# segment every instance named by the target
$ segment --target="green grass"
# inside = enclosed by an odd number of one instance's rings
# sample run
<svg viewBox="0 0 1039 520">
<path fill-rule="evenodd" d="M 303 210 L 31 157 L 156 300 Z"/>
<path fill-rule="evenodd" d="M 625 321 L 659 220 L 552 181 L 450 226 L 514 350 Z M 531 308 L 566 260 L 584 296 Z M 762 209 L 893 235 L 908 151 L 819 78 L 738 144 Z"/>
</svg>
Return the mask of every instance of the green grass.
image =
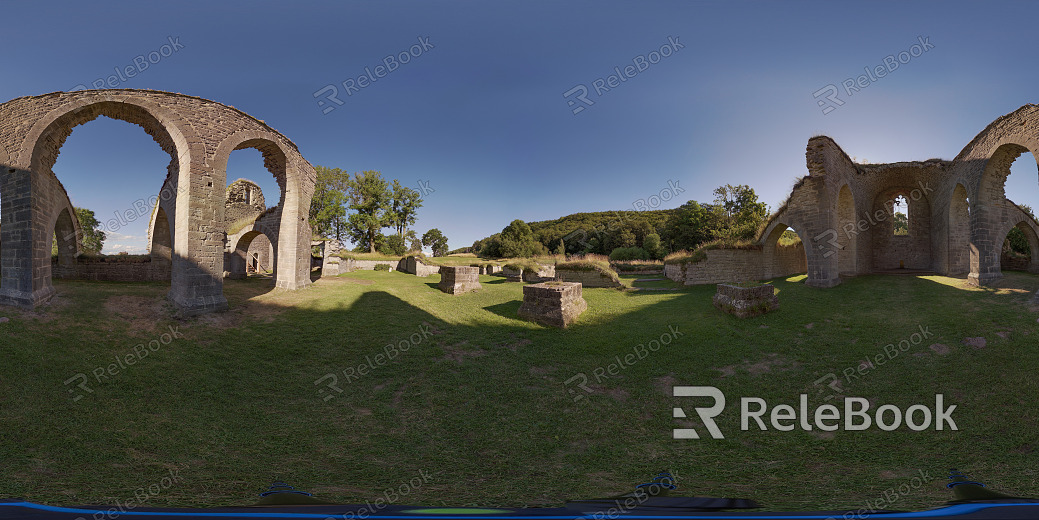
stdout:
<svg viewBox="0 0 1039 520">
<path fill-rule="evenodd" d="M 559 505 L 563 500 L 626 493 L 665 467 L 676 473 L 682 495 L 747 497 L 773 509 L 861 508 L 925 470 L 937 478 L 889 507 L 904 509 L 936 507 L 953 497 L 944 487 L 945 470 L 954 466 L 1009 494 L 1039 495 L 1034 453 L 1039 440 L 1037 314 L 1023 303 L 1039 286 L 1039 275 L 1009 273 L 1003 290 L 967 288 L 958 280 L 943 277 L 863 276 L 827 290 L 804 286 L 804 276 L 774 280 L 781 303 L 778 311 L 743 321 L 712 308 L 713 286 L 682 287 L 677 291 L 583 290 L 589 309 L 567 330 L 545 328 L 516 318 L 523 285 L 481 275 L 482 290 L 453 297 L 434 288 L 439 277 L 364 271 L 322 280 L 302 292 L 272 291 L 264 278 L 224 282 L 232 311 L 176 322 L 163 302 L 168 284 L 57 282 L 56 302 L 33 313 L 0 307 L 9 322 L 0 324 L 0 496 L 58 505 L 125 502 L 175 469 L 182 480 L 149 500 L 152 506 L 215 506 L 249 504 L 276 478 L 335 503 L 372 500 L 425 471 L 435 478 L 406 497 L 408 504 L 467 506 Z M 959 406 L 954 415 L 961 431 L 767 432 L 738 430 L 740 396 L 796 405 L 799 393 L 808 394 L 813 407 L 824 403 L 818 378 L 850 368 L 922 328 L 935 335 L 843 387 L 846 394 L 902 406 L 932 403 L 937 392 Z M 722 389 L 730 405 L 717 421 L 726 439 L 674 440 L 672 428 L 699 424 L 689 398 L 672 398 L 672 385 L 710 385 Z M 134 345 L 156 339 L 172 325 L 184 336 L 98 383 L 90 372 L 132 352 Z M 343 371 L 420 331 L 427 324 L 431 333 L 399 357 L 348 383 Z M 638 346 L 667 334 L 673 326 L 684 335 L 613 376 L 594 376 Z M 591 392 L 576 402 L 564 383 L 579 372 L 588 375 Z M 92 392 L 75 402 L 66 380 L 84 372 Z M 314 382 L 327 373 L 337 373 L 342 394 Z M 984 350 L 963 345 L 964 337 L 986 337 Z M 685 406 L 689 423 L 671 417 L 675 406 Z M 947 356 L 927 349 L 932 342 L 949 346 Z"/>
</svg>

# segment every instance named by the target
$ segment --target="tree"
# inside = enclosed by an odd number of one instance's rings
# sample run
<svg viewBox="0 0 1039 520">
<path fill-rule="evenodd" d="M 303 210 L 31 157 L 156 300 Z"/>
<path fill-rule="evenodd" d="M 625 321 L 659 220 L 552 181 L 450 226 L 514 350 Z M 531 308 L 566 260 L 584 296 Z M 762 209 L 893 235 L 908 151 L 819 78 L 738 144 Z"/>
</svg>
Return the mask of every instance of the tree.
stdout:
<svg viewBox="0 0 1039 520">
<path fill-rule="evenodd" d="M 314 194 L 309 212 L 309 219 L 314 235 L 327 238 L 333 238 L 342 242 L 346 238 L 348 225 L 346 214 L 350 178 L 350 174 L 338 168 L 328 168 L 321 166 L 314 166 L 317 174 Z"/>
<path fill-rule="evenodd" d="M 503 257 L 530 257 L 540 254 L 545 254 L 547 251 L 543 244 L 537 241 L 530 227 L 523 220 L 517 219 L 509 224 L 501 233 L 500 238 L 501 243 L 500 254 Z"/>
<path fill-rule="evenodd" d="M 390 225 L 394 227 L 398 235 L 405 236 L 408 226 L 415 224 L 417 217 L 417 209 L 421 207 L 423 202 L 418 191 L 401 185 L 398 180 L 394 180 L 392 186 L 389 212 Z"/>
<path fill-rule="evenodd" d="M 898 211 L 893 214 L 894 235 L 908 235 L 908 217 L 905 213 Z"/>
<path fill-rule="evenodd" d="M 660 250 L 660 235 L 656 233 L 648 233 L 643 240 L 643 249 L 646 250 L 651 259 L 657 259 L 661 257 Z"/>
<path fill-rule="evenodd" d="M 75 212 L 83 234 L 82 247 L 87 252 L 98 254 L 103 248 L 103 244 L 107 237 L 106 233 L 100 229 L 101 225 L 96 218 L 94 212 L 88 209 L 75 207 Z"/>
<path fill-rule="evenodd" d="M 407 250 L 404 237 L 398 234 L 394 234 L 386 237 L 380 248 L 380 252 L 384 254 L 400 256 L 405 254 Z"/>
<path fill-rule="evenodd" d="M 448 242 L 446 237 L 436 227 L 426 232 L 422 237 L 422 243 L 423 245 L 431 248 L 435 257 L 440 256 L 444 256 L 448 250 Z"/>
<path fill-rule="evenodd" d="M 721 225 L 716 231 L 716 236 L 720 238 L 737 239 L 749 239 L 754 237 L 758 228 L 768 217 L 769 210 L 767 205 L 758 201 L 756 194 L 753 189 L 746 185 L 724 185 L 714 190 L 716 211 L 721 213 Z"/>
<path fill-rule="evenodd" d="M 718 213 L 714 211 L 711 205 L 702 205 L 695 201 L 690 201 L 677 208 L 664 227 L 663 239 L 671 251 L 691 250 L 703 243 L 711 240 L 715 237 L 713 231 L 717 226 Z"/>
<path fill-rule="evenodd" d="M 381 229 L 388 226 L 390 221 L 388 214 L 391 201 L 391 195 L 388 185 L 379 172 L 370 170 L 355 174 L 353 178 L 349 180 L 348 189 L 349 209 L 356 211 L 347 219 L 347 231 L 351 240 L 360 245 L 364 245 L 371 253 L 375 253 L 382 236 Z"/>
<path fill-rule="evenodd" d="M 553 252 L 557 255 L 564 255 L 566 254 L 566 250 L 564 242 L 561 238 L 555 251 Z"/>
</svg>

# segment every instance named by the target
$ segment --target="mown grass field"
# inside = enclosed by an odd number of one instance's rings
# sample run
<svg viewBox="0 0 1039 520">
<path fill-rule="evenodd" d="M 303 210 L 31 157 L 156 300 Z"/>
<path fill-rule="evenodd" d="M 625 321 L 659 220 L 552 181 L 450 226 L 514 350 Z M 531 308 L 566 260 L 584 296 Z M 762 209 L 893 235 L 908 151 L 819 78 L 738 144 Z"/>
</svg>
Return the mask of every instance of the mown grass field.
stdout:
<svg viewBox="0 0 1039 520">
<path fill-rule="evenodd" d="M 1039 313 L 1025 302 L 1039 287 L 1039 276 L 1010 272 L 1000 288 L 968 288 L 961 280 L 941 277 L 863 276 L 828 290 L 805 287 L 802 277 L 774 280 L 782 304 L 777 312 L 743 321 L 718 312 L 710 305 L 714 286 L 662 291 L 584 289 L 590 309 L 568 330 L 548 329 L 517 319 L 523 285 L 484 275 L 479 293 L 451 297 L 435 289 L 438 276 L 422 278 L 395 272 L 359 272 L 320 280 L 310 289 L 294 292 L 271 291 L 268 279 L 225 282 L 232 311 L 179 321 L 171 317 L 163 284 L 58 282 L 55 303 L 32 313 L 0 307 L 0 377 L 0 497 L 63 505 L 122 503 L 174 471 L 179 481 L 149 498 L 152 506 L 248 505 L 277 478 L 334 503 L 372 500 L 423 473 L 433 477 L 402 499 L 403 503 L 466 506 L 533 506 L 624 493 L 666 467 L 677 475 L 680 495 L 749 497 L 772 509 L 861 508 L 926 471 L 935 479 L 886 507 L 894 509 L 935 507 L 952 498 L 944 486 L 947 468 L 956 467 L 994 488 L 1013 494 L 1037 496 Z M 861 396 L 879 404 L 931 404 L 939 392 L 952 404 L 959 431 L 739 431 L 739 398 L 752 396 L 796 406 L 799 394 L 807 394 L 814 408 L 833 392 L 815 382 L 828 373 L 840 374 L 922 329 L 934 334 L 841 388 L 840 396 Z M 701 401 L 672 397 L 673 385 L 716 386 L 730 402 L 717 422 L 726 439 L 674 440 L 671 429 L 690 426 L 704 431 L 692 408 Z M 635 348 L 678 329 L 671 344 L 605 377 L 596 376 Z M 157 348 L 128 366 L 111 365 L 153 339 Z M 386 344 L 410 345 L 392 360 L 375 360 Z M 633 282 L 639 276 L 623 276 L 625 285 L 667 288 L 670 282 Z M 590 393 L 565 383 L 579 373 L 588 376 Z M 691 419 L 673 419 L 675 406 L 684 406 Z M 964 344 L 965 338 L 986 338 L 984 348 Z"/>
</svg>

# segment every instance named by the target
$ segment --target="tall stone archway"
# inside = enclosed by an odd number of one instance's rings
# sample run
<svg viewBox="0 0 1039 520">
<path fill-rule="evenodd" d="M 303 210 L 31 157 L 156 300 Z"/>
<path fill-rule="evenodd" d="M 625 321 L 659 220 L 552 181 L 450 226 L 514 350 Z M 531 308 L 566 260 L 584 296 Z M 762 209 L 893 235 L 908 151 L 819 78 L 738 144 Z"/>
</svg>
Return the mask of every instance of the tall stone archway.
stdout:
<svg viewBox="0 0 1039 520">
<path fill-rule="evenodd" d="M 0 176 L 4 221 L 0 254 L 0 303 L 31 307 L 46 302 L 52 295 L 49 239 L 66 194 L 51 170 L 62 144 L 75 127 L 103 115 L 141 126 L 172 157 L 158 203 L 170 227 L 172 274 L 170 298 L 185 314 L 197 314 L 227 308 L 222 291 L 225 226 L 222 216 L 227 153 L 238 147 L 259 147 L 282 188 L 284 203 L 278 234 L 290 239 L 280 246 L 279 266 L 294 274 L 278 280 L 278 287 L 294 290 L 310 284 L 304 264 L 309 265 L 309 226 L 306 219 L 315 181 L 314 170 L 291 141 L 256 119 L 226 105 L 199 98 L 166 92 L 116 89 L 53 93 L 41 96 L 19 98 L 0 105 L 0 149 L 8 150 Z"/>
</svg>

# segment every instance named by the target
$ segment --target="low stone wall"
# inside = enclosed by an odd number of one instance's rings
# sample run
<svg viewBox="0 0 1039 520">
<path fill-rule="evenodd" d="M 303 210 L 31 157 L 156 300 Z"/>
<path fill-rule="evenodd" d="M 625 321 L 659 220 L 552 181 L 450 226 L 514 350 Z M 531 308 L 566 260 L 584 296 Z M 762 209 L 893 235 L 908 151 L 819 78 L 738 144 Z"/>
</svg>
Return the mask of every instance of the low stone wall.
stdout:
<svg viewBox="0 0 1039 520">
<path fill-rule="evenodd" d="M 706 259 L 699 262 L 686 264 L 685 285 L 713 284 L 717 283 L 753 281 L 761 279 L 763 274 L 762 251 L 753 249 L 717 249 L 706 251 Z"/>
<path fill-rule="evenodd" d="M 441 279 L 438 286 L 441 291 L 451 294 L 461 294 L 481 289 L 478 277 L 478 268 L 467 266 L 444 266 L 440 268 Z"/>
<path fill-rule="evenodd" d="M 367 260 L 345 259 L 340 259 L 340 272 L 349 272 L 361 270 L 374 270 L 376 265 L 381 264 L 386 264 L 390 266 L 390 272 L 396 269 L 397 262 L 390 260 Z"/>
<path fill-rule="evenodd" d="M 171 278 L 171 264 L 168 260 L 151 257 L 124 259 L 117 256 L 96 258 L 80 257 L 72 264 L 61 265 L 56 261 L 52 261 L 52 277 L 60 279 L 73 279 L 103 281 L 143 282 L 169 282 Z"/>
<path fill-rule="evenodd" d="M 397 270 L 421 277 L 426 277 L 435 274 L 440 273 L 440 266 L 432 265 L 428 265 L 420 261 L 417 257 L 411 256 L 400 259 L 397 265 Z"/>
<path fill-rule="evenodd" d="M 715 307 L 727 313 L 742 318 L 757 316 L 777 309 L 779 304 L 778 298 L 775 294 L 775 288 L 771 285 L 762 285 L 746 287 L 724 284 L 717 285 L 717 291 L 712 300 Z"/>
<path fill-rule="evenodd" d="M 685 264 L 666 264 L 664 270 L 665 276 L 673 281 L 681 283 L 685 281 Z"/>
<path fill-rule="evenodd" d="M 565 328 L 574 322 L 580 314 L 587 310 L 587 303 L 582 296 L 582 287 L 581 283 L 561 282 L 555 281 L 528 285 L 523 287 L 524 298 L 523 303 L 518 311 L 519 317 L 544 325 Z"/>
<path fill-rule="evenodd" d="M 803 244 L 793 246 L 775 247 L 771 259 L 766 259 L 762 249 L 713 249 L 705 251 L 706 258 L 695 263 L 665 265 L 665 276 L 671 280 L 689 285 L 697 285 L 754 281 L 789 276 L 807 272 L 807 260 Z"/>
<path fill-rule="evenodd" d="M 581 283 L 582 287 L 597 288 L 614 288 L 623 286 L 620 282 L 607 275 L 594 270 L 577 270 L 555 269 L 555 279 L 564 282 L 572 282 Z"/>
</svg>

